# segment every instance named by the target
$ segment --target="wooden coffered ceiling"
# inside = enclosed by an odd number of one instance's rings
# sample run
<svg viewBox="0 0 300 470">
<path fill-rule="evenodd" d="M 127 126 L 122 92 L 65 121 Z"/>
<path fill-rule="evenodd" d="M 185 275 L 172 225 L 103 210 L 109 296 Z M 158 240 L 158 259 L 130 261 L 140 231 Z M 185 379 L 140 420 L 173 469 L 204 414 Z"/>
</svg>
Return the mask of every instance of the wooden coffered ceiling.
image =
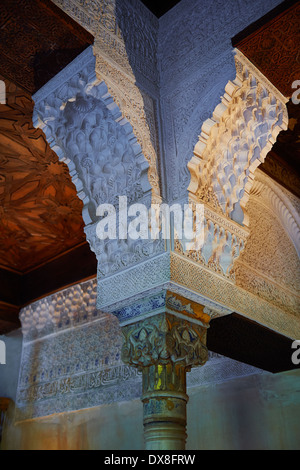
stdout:
<svg viewBox="0 0 300 470">
<path fill-rule="evenodd" d="M 18 85 L 32 95 L 75 58 L 87 47 L 93 43 L 93 36 L 75 22 L 50 0 L 3 0 L 0 6 L 0 40 L 1 74 L 14 83 Z"/>
<path fill-rule="evenodd" d="M 84 242 L 83 223 L 81 215 L 82 204 L 78 198 L 74 186 L 70 180 L 68 169 L 65 165 L 59 162 L 57 156 L 50 148 L 46 141 L 42 131 L 34 128 L 31 121 L 33 108 L 33 102 L 28 94 L 12 83 L 5 80 L 7 95 L 7 105 L 2 105 L 0 109 L 0 214 L 0 267 L 10 269 L 22 274 L 68 250 L 79 244 Z"/>
<path fill-rule="evenodd" d="M 33 102 L 31 96 L 93 42 L 93 37 L 48 0 L 5 0 L 0 7 L 0 78 L 6 84 L 6 104 L 0 105 L 0 335 L 19 326 L 18 313 L 21 306 L 52 291 L 96 273 L 96 261 L 87 244 L 83 229 L 82 204 L 78 198 L 66 165 L 58 161 L 58 157 L 50 148 L 42 131 L 34 128 L 32 122 Z"/>
<path fill-rule="evenodd" d="M 289 126 L 287 130 L 280 133 L 277 138 L 276 142 L 263 163 L 259 168 L 262 170 L 276 181 L 295 195 L 300 199 L 300 104 L 296 105 L 291 100 L 287 104 L 289 119 Z"/>
<path fill-rule="evenodd" d="M 81 214 L 82 206 L 65 165 L 61 163 L 49 147 L 42 132 L 32 126 L 32 94 L 76 57 L 83 50 L 93 42 L 93 37 L 74 22 L 49 0 L 5 0 L 0 7 L 0 79 L 5 80 L 7 91 L 7 105 L 0 105 L 0 335 L 19 327 L 18 312 L 23 305 L 66 286 L 90 277 L 96 274 L 96 260 L 85 239 Z M 289 40 L 296 22 L 290 11 L 286 17 L 284 13 L 298 5 L 284 2 L 282 9 L 265 17 L 259 25 L 251 25 L 252 29 L 242 33 L 232 41 L 277 87 L 281 87 L 293 66 L 298 68 L 299 35 L 293 35 L 294 44 Z M 289 129 L 280 134 L 276 143 L 261 168 L 291 191 L 300 197 L 299 152 L 299 107 L 290 102 L 288 106 L 290 119 Z M 257 365 L 257 358 L 250 357 L 253 345 L 249 343 L 249 355 L 241 358 L 238 351 L 244 349 L 228 350 L 224 344 L 223 323 L 217 322 L 210 328 L 208 341 L 212 350 L 239 360 Z M 281 41 L 274 41 L 268 49 L 260 38 L 279 25 L 274 20 L 278 15 L 281 22 Z M 285 40 L 284 30 L 288 36 L 288 54 L 293 60 L 280 60 L 282 45 Z M 279 74 L 272 74 L 270 66 L 270 54 L 274 68 L 278 63 L 282 65 Z M 249 337 L 255 337 L 258 330 L 243 323 L 243 331 L 255 331 Z M 241 330 L 241 320 L 232 316 L 236 330 Z M 256 357 L 263 357 L 258 348 Z M 288 17 L 289 23 L 284 25 Z"/>
</svg>

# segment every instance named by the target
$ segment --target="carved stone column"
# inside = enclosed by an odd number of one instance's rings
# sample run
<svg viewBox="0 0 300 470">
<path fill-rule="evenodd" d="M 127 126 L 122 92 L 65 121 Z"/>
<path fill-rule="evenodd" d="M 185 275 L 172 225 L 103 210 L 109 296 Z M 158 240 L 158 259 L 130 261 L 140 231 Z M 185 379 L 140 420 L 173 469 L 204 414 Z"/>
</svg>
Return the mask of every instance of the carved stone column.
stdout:
<svg viewBox="0 0 300 470">
<path fill-rule="evenodd" d="M 188 400 L 186 389 L 186 373 L 194 366 L 204 365 L 209 355 L 206 346 L 206 334 L 208 325 L 196 320 L 191 321 L 168 313 L 162 313 L 122 328 L 125 340 L 122 352 L 122 358 L 124 362 L 142 370 L 143 384 L 144 435 L 146 450 L 180 450 L 185 449 L 186 437 L 186 407 Z"/>
</svg>

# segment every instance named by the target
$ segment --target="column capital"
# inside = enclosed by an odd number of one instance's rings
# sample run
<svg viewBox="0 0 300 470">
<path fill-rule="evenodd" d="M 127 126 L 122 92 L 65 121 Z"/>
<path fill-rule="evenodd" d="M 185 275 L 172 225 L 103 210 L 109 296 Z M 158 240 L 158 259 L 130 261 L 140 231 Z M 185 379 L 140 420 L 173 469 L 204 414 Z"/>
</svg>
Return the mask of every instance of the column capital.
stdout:
<svg viewBox="0 0 300 470">
<path fill-rule="evenodd" d="M 205 345 L 208 325 L 191 322 L 187 319 L 179 318 L 174 315 L 167 313 L 163 313 L 145 319 L 124 327 L 122 329 L 125 339 L 122 351 L 122 358 L 124 362 L 133 366 L 140 368 L 148 367 L 154 365 L 171 363 L 185 367 L 188 370 L 192 367 L 205 364 L 208 357 L 208 351 Z"/>
</svg>

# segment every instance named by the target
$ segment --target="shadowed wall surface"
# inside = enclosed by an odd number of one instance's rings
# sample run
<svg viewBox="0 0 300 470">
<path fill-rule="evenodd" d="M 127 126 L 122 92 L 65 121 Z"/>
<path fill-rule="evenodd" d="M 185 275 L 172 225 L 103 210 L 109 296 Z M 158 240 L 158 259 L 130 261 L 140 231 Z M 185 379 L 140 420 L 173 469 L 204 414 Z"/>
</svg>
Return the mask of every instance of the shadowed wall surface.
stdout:
<svg viewBox="0 0 300 470">
<path fill-rule="evenodd" d="M 300 395 L 300 371 L 290 371 L 274 375 L 270 374 L 254 375 L 246 377 L 189 389 L 187 450 L 238 450 L 251 449 L 270 450 L 275 449 L 296 450 L 300 449 L 299 437 L 300 433 L 299 405 Z M 5 437 L 2 444 L 2 449 L 47 450 L 91 450 L 95 449 L 114 450 L 143 450 L 142 405 L 139 399 L 70 413 L 66 413 L 21 423 L 14 426 L 12 423 L 14 410 L 10 409 L 5 430 Z"/>
</svg>

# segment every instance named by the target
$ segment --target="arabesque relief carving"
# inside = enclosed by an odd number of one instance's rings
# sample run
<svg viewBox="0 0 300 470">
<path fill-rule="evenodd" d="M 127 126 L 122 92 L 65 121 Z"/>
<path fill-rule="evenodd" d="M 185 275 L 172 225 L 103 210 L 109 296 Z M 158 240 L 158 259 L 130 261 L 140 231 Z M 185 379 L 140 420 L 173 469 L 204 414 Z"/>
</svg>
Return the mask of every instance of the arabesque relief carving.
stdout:
<svg viewBox="0 0 300 470">
<path fill-rule="evenodd" d="M 205 205 L 204 212 L 203 228 L 204 234 L 204 241 L 203 246 L 196 250 L 185 251 L 181 242 L 176 240 L 174 246 L 174 251 L 193 261 L 199 263 L 214 272 L 232 281 L 235 281 L 234 269 L 233 271 L 234 262 L 243 250 L 249 233 L 247 229 L 234 222 L 218 212 Z"/>
<path fill-rule="evenodd" d="M 141 146 L 143 154 L 149 165 L 148 176 L 152 189 L 152 196 L 158 203 L 160 200 L 160 186 L 158 172 L 158 155 L 159 151 L 156 109 L 157 103 L 159 82 L 156 57 L 158 26 L 158 21 L 140 2 L 132 0 L 123 5 L 123 2 L 102 0 L 98 2 L 79 2 L 75 0 L 53 0 L 56 4 L 89 31 L 93 33 L 95 38 L 94 51 L 96 62 L 96 73 L 100 81 L 105 82 L 111 95 L 121 110 L 123 115 L 131 124 L 138 142 Z"/>
<path fill-rule="evenodd" d="M 64 76 L 60 76 L 61 82 L 57 88 L 42 99 L 39 95 L 35 95 L 35 119 L 36 125 L 43 129 L 49 142 L 61 160 L 65 161 L 68 165 L 79 196 L 85 204 L 83 215 L 86 225 L 94 221 L 98 205 L 104 203 L 115 203 L 118 195 L 126 195 L 131 202 L 136 201 L 151 189 L 147 177 L 148 166 L 132 132 L 132 127 L 122 115 L 112 98 L 108 93 L 106 85 L 98 81 L 95 75 L 95 65 L 90 48 L 77 62 L 82 62 L 76 74 L 66 80 Z"/>
<path fill-rule="evenodd" d="M 160 314 L 144 320 L 122 328 L 122 330 L 125 340 L 122 350 L 122 358 L 124 362 L 136 367 L 145 367 L 156 364 L 166 364 L 170 362 L 174 364 L 182 365 L 186 368 L 204 364 L 207 360 L 208 356 L 208 352 L 205 344 L 208 325 L 204 324 L 193 323 L 187 320 L 181 319 L 169 314 Z"/>
<path fill-rule="evenodd" d="M 286 106 L 286 100 L 240 52 L 236 50 L 236 77 L 234 81 L 229 81 L 225 89 L 225 93 L 220 104 L 216 108 L 211 119 L 204 122 L 199 140 L 194 149 L 194 155 L 188 165 L 191 173 L 190 193 L 200 199 L 204 199 L 203 188 L 213 192 L 224 215 L 238 222 L 247 226 L 249 222 L 245 209 L 254 177 L 254 171 L 265 158 L 275 141 L 280 131 L 287 129 L 288 121 Z"/>
<path fill-rule="evenodd" d="M 95 58 L 91 48 L 89 48 L 34 96 L 35 101 L 34 120 L 35 125 L 43 130 L 49 143 L 60 159 L 67 164 L 78 194 L 83 202 L 83 216 L 87 238 L 99 261 L 99 276 L 105 276 L 163 251 L 165 246 L 159 242 L 149 242 L 115 239 L 101 240 L 96 236 L 97 211 L 98 205 L 106 203 L 113 204 L 117 210 L 118 196 L 126 196 L 128 204 L 140 202 L 149 207 L 153 196 L 152 188 L 148 178 L 149 165 L 135 136 L 131 125 L 123 115 L 109 93 L 105 83 L 96 77 L 95 68 Z"/>
</svg>

